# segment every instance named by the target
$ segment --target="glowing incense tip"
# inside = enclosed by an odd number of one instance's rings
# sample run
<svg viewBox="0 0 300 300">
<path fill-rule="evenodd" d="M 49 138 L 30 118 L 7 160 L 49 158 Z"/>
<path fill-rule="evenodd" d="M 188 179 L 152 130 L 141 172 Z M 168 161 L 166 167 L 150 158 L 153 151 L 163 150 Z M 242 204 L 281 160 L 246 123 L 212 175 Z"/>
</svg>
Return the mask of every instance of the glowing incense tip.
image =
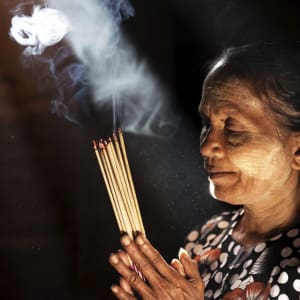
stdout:
<svg viewBox="0 0 300 300">
<path fill-rule="evenodd" d="M 103 142 L 100 141 L 99 144 L 99 148 L 101 149 L 105 149 L 105 147 L 103 143 Z"/>
<path fill-rule="evenodd" d="M 114 141 L 117 142 L 118 141 L 117 138 L 116 133 L 113 133 L 112 136 Z"/>
<path fill-rule="evenodd" d="M 97 144 L 95 140 L 92 141 L 94 149 L 97 150 Z"/>
</svg>

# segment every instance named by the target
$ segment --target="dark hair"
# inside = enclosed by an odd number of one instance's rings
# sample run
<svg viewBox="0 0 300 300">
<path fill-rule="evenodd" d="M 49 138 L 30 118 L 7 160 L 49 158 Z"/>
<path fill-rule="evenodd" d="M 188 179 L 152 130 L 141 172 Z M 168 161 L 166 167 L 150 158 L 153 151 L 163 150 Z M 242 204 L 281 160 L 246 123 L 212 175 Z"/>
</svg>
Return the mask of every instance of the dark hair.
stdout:
<svg viewBox="0 0 300 300">
<path fill-rule="evenodd" d="M 213 65 L 206 79 L 207 80 L 220 81 L 232 77 L 247 83 L 252 93 L 261 99 L 264 104 L 274 113 L 278 122 L 286 128 L 293 131 L 300 131 L 300 42 L 286 44 L 276 43 L 267 43 L 253 44 L 227 49 L 223 53 Z"/>
</svg>

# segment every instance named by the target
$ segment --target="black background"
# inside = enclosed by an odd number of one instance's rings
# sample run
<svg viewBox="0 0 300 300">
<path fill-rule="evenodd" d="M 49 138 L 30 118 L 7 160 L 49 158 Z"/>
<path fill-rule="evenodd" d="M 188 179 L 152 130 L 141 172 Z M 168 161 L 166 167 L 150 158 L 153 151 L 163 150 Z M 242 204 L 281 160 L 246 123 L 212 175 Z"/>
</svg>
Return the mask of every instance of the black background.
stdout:
<svg viewBox="0 0 300 300">
<path fill-rule="evenodd" d="M 84 126 L 79 126 L 50 113 L 49 94 L 53 93 L 50 87 L 42 90 L 38 82 L 42 71 L 37 63 L 28 68 L 22 63 L 21 48 L 8 37 L 11 10 L 19 1 L 1 1 L 0 35 L 1 50 L 0 67 L 0 278 L 0 299 L 56 299 L 81 299 L 86 300 L 113 299 L 109 288 L 110 284 L 118 281 L 118 276 L 110 267 L 107 261 L 110 252 L 119 249 L 118 232 L 114 218 L 91 146 L 91 139 L 110 132 L 110 116 L 93 112 L 85 118 Z M 172 104 L 181 119 L 180 125 L 172 137 L 161 139 L 127 134 L 128 153 L 148 237 L 168 260 L 176 255 L 186 233 L 194 226 L 202 223 L 214 213 L 224 209 L 223 205 L 210 198 L 206 178 L 202 168 L 198 142 L 200 123 L 196 112 L 201 93 L 201 86 L 208 65 L 224 47 L 262 40 L 299 40 L 300 6 L 299 1 L 208 0 L 131 1 L 136 15 L 121 26 L 142 58 L 146 58 L 158 78 L 173 94 Z"/>
</svg>

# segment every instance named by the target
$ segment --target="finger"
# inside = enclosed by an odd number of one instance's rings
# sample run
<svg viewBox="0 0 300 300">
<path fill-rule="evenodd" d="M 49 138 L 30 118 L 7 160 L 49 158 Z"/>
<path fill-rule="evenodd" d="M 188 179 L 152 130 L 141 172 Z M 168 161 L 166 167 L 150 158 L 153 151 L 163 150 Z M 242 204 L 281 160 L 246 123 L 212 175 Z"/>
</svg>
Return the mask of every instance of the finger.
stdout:
<svg viewBox="0 0 300 300">
<path fill-rule="evenodd" d="M 122 250 L 118 250 L 118 254 L 121 259 L 125 265 L 128 265 L 126 266 L 131 267 L 131 264 L 127 253 L 126 253 Z"/>
<path fill-rule="evenodd" d="M 134 293 L 131 287 L 127 281 L 122 277 L 121 276 L 119 283 L 120 281 L 120 286 L 123 290 L 129 294 L 134 296 Z"/>
<path fill-rule="evenodd" d="M 132 295 L 128 293 L 120 287 L 116 285 L 113 285 L 111 288 L 111 290 L 115 296 L 117 298 L 121 300 L 137 300 L 137 298 Z"/>
<path fill-rule="evenodd" d="M 152 295 L 152 293 L 150 287 L 140 278 L 138 274 L 129 267 L 124 264 L 124 263 L 118 255 L 113 253 L 109 258 L 109 261 L 111 264 L 116 270 L 128 283 L 132 288 L 142 295 L 148 295 L 146 296 Z"/>
<path fill-rule="evenodd" d="M 181 263 L 178 259 L 172 259 L 171 264 L 172 267 L 180 274 L 184 277 L 186 276 L 184 269 L 184 268 Z"/>
<path fill-rule="evenodd" d="M 154 256 L 151 258 L 147 258 L 140 249 L 136 243 L 132 241 L 130 237 L 128 235 L 124 235 L 121 239 L 121 243 L 126 251 L 129 255 L 133 262 L 136 266 L 138 270 L 142 273 L 152 287 L 153 286 L 158 284 L 161 282 L 162 278 L 155 268 L 154 267 L 157 263 L 159 258 L 157 257 L 159 256 Z"/>
<path fill-rule="evenodd" d="M 181 263 L 184 268 L 185 273 L 188 278 L 193 280 L 198 283 L 202 286 L 204 285 L 203 281 L 200 275 L 198 267 L 198 263 L 188 255 L 187 251 L 182 248 L 181 248 L 179 252 L 179 259 Z"/>
<path fill-rule="evenodd" d="M 179 276 L 178 272 L 175 272 L 173 268 L 167 263 L 158 251 L 151 244 L 144 235 L 140 234 L 136 237 L 136 242 L 139 247 L 139 248 L 145 256 L 150 261 L 152 266 L 164 277 L 168 280 L 172 282 L 178 281 L 179 277 Z"/>
</svg>

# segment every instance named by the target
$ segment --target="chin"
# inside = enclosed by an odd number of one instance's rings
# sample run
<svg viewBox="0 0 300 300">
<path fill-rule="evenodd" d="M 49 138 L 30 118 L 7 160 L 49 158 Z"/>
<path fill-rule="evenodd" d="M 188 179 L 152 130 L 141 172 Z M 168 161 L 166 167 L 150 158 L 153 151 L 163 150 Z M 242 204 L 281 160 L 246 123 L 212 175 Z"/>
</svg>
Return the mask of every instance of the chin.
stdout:
<svg viewBox="0 0 300 300">
<path fill-rule="evenodd" d="M 219 201 L 225 202 L 225 203 L 233 205 L 242 205 L 244 204 L 242 200 L 242 194 L 237 191 L 233 188 L 216 185 L 214 185 L 211 181 L 209 187 L 209 188 L 211 196 L 215 199 Z"/>
</svg>

